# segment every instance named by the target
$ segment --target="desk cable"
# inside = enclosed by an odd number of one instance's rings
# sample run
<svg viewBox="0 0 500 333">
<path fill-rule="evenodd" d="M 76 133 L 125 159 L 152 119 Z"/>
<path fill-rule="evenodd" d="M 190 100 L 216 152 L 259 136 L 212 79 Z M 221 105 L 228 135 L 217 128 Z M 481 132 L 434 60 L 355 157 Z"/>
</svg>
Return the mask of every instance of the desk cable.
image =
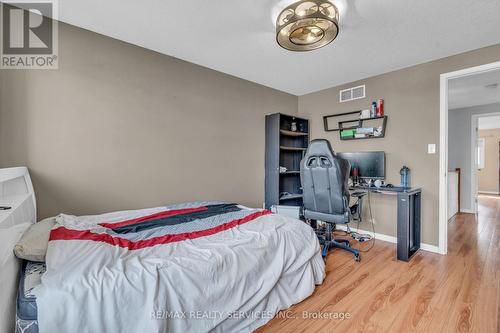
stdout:
<svg viewBox="0 0 500 333">
<path fill-rule="evenodd" d="M 368 200 L 368 204 L 370 221 L 371 223 L 373 235 L 367 234 L 363 234 L 359 233 L 356 231 L 351 231 L 350 227 L 347 224 L 347 231 L 345 231 L 345 235 L 348 235 L 355 240 L 361 243 L 366 242 L 372 241 L 371 245 L 366 249 L 359 249 L 360 252 L 368 252 L 374 247 L 376 239 L 375 234 L 375 229 L 371 205 L 371 194 L 369 190 L 367 194 Z M 360 220 L 358 219 L 357 223 L 356 230 L 359 230 Z"/>
<path fill-rule="evenodd" d="M 371 194 L 369 190 L 367 196 L 368 197 L 368 201 L 369 215 L 372 228 L 373 235 L 365 234 L 359 234 L 358 232 L 354 232 L 354 236 L 352 231 L 351 233 L 351 237 L 356 240 L 360 239 L 364 239 L 364 240 L 360 242 L 368 241 L 372 241 L 371 245 L 366 249 L 360 249 L 360 252 L 367 252 L 371 250 L 374 247 L 376 239 L 375 234 L 375 229 L 373 217 L 372 213 L 371 198 Z M 360 221 L 358 219 L 357 223 L 356 230 L 359 230 Z"/>
</svg>

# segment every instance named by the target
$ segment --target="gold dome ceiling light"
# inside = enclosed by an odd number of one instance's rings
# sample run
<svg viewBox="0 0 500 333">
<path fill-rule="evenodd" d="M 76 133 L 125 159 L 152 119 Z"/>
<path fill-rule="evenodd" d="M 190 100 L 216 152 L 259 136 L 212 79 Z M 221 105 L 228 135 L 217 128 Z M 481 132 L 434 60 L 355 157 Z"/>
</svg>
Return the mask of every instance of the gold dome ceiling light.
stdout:
<svg viewBox="0 0 500 333">
<path fill-rule="evenodd" d="M 277 41 L 280 46 L 288 50 L 295 51 L 308 51 L 320 48 L 330 43 L 337 37 L 339 30 L 339 12 L 336 6 L 330 2 L 325 0 L 301 0 L 285 8 L 278 16 L 276 24 L 276 29 Z"/>
</svg>

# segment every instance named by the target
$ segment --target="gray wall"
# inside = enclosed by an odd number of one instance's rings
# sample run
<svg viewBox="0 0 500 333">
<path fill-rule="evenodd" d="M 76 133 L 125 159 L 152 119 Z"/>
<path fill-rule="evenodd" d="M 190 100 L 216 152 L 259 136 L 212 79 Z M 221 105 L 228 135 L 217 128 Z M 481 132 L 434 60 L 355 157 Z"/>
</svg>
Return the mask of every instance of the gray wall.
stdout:
<svg viewBox="0 0 500 333">
<path fill-rule="evenodd" d="M 438 245 L 439 151 L 433 155 L 427 154 L 427 143 L 439 144 L 439 88 L 440 74 L 456 70 L 500 60 L 500 45 L 493 46 L 392 72 L 299 97 L 299 115 L 310 119 L 313 138 L 325 138 L 330 140 L 335 150 L 342 151 L 357 151 L 384 150 L 387 155 L 387 181 L 399 185 L 399 170 L 403 164 L 411 168 L 412 185 L 422 187 L 423 191 L 422 216 L 422 242 L 434 245 Z M 323 128 L 322 116 L 368 108 L 371 102 L 378 98 L 384 98 L 386 113 L 389 117 L 386 138 L 355 141 L 340 141 L 338 132 L 325 132 Z M 376 231 L 388 235 L 396 236 L 396 211 L 395 198 L 388 196 L 372 195 L 373 211 L 376 222 Z M 345 103 L 338 103 L 339 90 L 366 83 L 367 98 Z M 363 224 L 362 229 L 369 230 L 369 225 Z"/>
<path fill-rule="evenodd" d="M 449 169 L 461 168 L 461 209 L 471 210 L 473 206 L 471 198 L 471 146 L 471 123 L 472 115 L 489 113 L 500 112 L 500 103 L 466 108 L 454 109 L 449 111 L 448 138 L 449 144 L 448 161 Z"/>
<path fill-rule="evenodd" d="M 261 207 L 264 200 L 264 127 L 266 114 L 278 112 L 297 114 L 297 97 L 147 50 L 65 24 L 60 24 L 60 70 L 39 71 L 1 70 L 0 117 L 0 167 L 27 165 L 30 169 L 38 200 L 39 218 L 63 212 L 73 214 L 89 214 L 114 210 L 145 207 L 192 200 L 225 200 Z"/>
<path fill-rule="evenodd" d="M 399 183 L 399 168 L 406 163 L 412 170 L 412 184 L 423 188 L 423 242 L 438 245 L 438 155 L 426 154 L 428 143 L 439 143 L 439 77 L 442 73 L 500 60 L 500 45 L 490 47 L 389 73 L 299 97 L 290 95 L 67 25 L 60 24 L 60 69 L 56 71 L 3 71 L 0 76 L 0 167 L 26 165 L 30 168 L 38 198 L 40 217 L 59 213 L 86 214 L 203 199 L 236 201 L 253 206 L 262 206 L 264 194 L 264 115 L 276 112 L 300 115 L 310 119 L 313 138 L 324 137 L 332 141 L 334 148 L 341 151 L 385 150 L 387 154 L 387 174 L 389 183 Z M 384 97 L 389 120 L 386 139 L 339 142 L 338 133 L 325 133 L 322 126 L 322 115 L 362 109 L 369 106 L 370 100 Z M 377 232 L 396 236 L 396 208 L 394 198 L 374 194 L 373 201 Z M 368 98 L 348 103 L 338 104 L 338 89 L 366 83 Z"/>
</svg>

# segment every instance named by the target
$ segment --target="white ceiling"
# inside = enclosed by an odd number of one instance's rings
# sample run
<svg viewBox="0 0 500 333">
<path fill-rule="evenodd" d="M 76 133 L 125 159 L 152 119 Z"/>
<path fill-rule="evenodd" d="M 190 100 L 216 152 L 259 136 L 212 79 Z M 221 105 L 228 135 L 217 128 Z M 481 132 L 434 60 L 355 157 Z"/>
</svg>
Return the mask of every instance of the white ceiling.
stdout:
<svg viewBox="0 0 500 333">
<path fill-rule="evenodd" d="M 360 79 L 489 45 L 500 43 L 500 0 L 465 1 L 460 0 L 335 0 L 341 10 L 340 34 L 336 41 L 325 48 L 305 53 L 294 53 L 280 48 L 275 41 L 274 15 L 294 0 L 176 0 L 84 0 L 59 0 L 59 17 L 62 21 L 213 69 L 290 93 L 300 95 Z"/>
<path fill-rule="evenodd" d="M 491 129 L 499 129 L 500 127 L 500 116 L 493 116 L 489 117 L 485 117 L 479 118 L 478 123 L 478 127 L 480 130 Z"/>
<path fill-rule="evenodd" d="M 455 109 L 496 103 L 500 103 L 500 70 L 498 70 L 451 80 L 449 83 L 449 109 Z"/>
</svg>

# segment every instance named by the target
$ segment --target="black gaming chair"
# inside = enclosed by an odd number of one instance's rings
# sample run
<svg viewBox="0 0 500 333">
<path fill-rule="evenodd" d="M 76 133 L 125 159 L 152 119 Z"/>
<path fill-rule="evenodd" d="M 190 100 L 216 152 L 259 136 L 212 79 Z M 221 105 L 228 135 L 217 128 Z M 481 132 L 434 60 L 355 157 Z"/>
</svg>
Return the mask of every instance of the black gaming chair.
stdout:
<svg viewBox="0 0 500 333">
<path fill-rule="evenodd" d="M 342 239 L 336 240 L 332 238 L 333 225 L 338 224 L 346 224 L 350 222 L 351 218 L 351 209 L 349 205 L 350 196 L 348 186 L 348 180 L 350 173 L 350 165 L 348 161 L 341 158 L 335 155 L 328 140 L 321 139 L 316 139 L 311 142 L 300 165 L 300 173 L 303 192 L 304 217 L 309 220 L 318 220 L 326 222 L 326 231 L 322 254 L 324 259 L 331 248 L 340 248 L 348 251 L 354 254 L 356 261 L 360 261 L 359 251 L 351 247 L 349 241 Z"/>
</svg>

